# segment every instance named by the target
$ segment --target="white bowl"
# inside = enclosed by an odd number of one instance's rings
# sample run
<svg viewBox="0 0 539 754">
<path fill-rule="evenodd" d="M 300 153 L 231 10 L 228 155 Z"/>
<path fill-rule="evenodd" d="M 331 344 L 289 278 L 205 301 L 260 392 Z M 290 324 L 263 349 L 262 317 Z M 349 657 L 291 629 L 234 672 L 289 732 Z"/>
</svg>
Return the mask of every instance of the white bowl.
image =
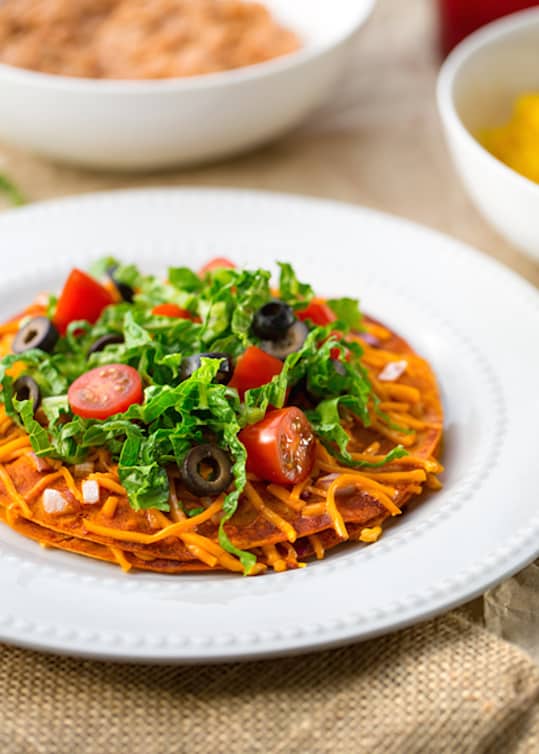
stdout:
<svg viewBox="0 0 539 754">
<path fill-rule="evenodd" d="M 459 173 L 473 200 L 486 219 L 509 240 L 532 256 L 539 258 L 539 185 L 514 171 L 491 155 L 472 135 L 482 128 L 503 123 L 510 117 L 513 102 L 518 95 L 531 90 L 539 91 L 539 7 L 506 17 L 489 25 L 464 40 L 449 56 L 439 74 L 437 90 L 438 107 L 445 129 L 447 140 Z"/>
<path fill-rule="evenodd" d="M 342 70 L 350 43 L 372 10 L 374 0 L 335 2 L 327 0 L 263 0 L 279 20 L 300 34 L 304 47 L 298 52 L 260 64 L 225 72 L 189 78 L 152 81 L 103 81 L 42 74 L 0 64 L 0 138 L 55 159 L 100 168 L 131 170 L 162 168 L 210 160 L 251 148 L 281 134 L 299 122 L 327 96 Z"/>
</svg>

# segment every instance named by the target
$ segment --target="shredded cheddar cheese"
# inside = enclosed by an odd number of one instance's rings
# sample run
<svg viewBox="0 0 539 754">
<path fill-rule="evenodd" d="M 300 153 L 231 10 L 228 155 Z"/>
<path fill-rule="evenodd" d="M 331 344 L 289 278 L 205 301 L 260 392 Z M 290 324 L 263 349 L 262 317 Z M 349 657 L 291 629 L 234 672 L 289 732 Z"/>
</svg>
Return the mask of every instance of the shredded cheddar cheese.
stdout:
<svg viewBox="0 0 539 754">
<path fill-rule="evenodd" d="M 13 439 L 9 439 L 0 446 L 0 463 L 4 463 L 9 460 L 13 452 L 22 448 L 23 447 L 26 453 L 31 446 L 29 438 L 26 434 Z"/>
<path fill-rule="evenodd" d="M 275 484 L 270 484 L 267 488 L 268 492 L 294 510 L 298 512 L 302 510 L 305 504 L 304 501 L 300 500 L 299 496 L 296 497 L 293 493 L 294 490 L 290 491 L 283 487 Z"/>
<path fill-rule="evenodd" d="M 375 527 L 369 528 L 367 527 L 362 529 L 359 538 L 359 540 L 365 543 L 372 543 L 377 541 L 380 537 L 382 533 L 382 529 L 379 525 Z"/>
<path fill-rule="evenodd" d="M 247 482 L 245 489 L 245 493 L 247 498 L 251 504 L 255 508 L 275 526 L 283 532 L 289 542 L 295 542 L 297 535 L 293 526 L 266 505 L 251 483 Z"/>
<path fill-rule="evenodd" d="M 98 481 L 101 487 L 119 495 L 125 497 L 126 493 L 125 489 L 122 485 L 110 478 L 110 474 L 100 473 L 93 473 L 88 476 L 88 479 Z"/>
<path fill-rule="evenodd" d="M 342 516 L 339 511 L 336 504 L 335 497 L 336 490 L 349 482 L 349 478 L 348 475 L 342 475 L 329 485 L 327 496 L 326 509 L 328 514 L 332 522 L 333 527 L 338 535 L 344 540 L 348 539 L 348 532 Z"/>
<path fill-rule="evenodd" d="M 26 517 L 31 518 L 32 514 L 25 499 L 18 493 L 6 469 L 0 463 L 0 479 L 3 483 L 9 496 L 14 504 L 18 506 L 22 512 Z"/>
<path fill-rule="evenodd" d="M 125 573 L 132 569 L 132 566 L 126 558 L 122 550 L 114 547 L 108 547 L 114 556 L 120 566 Z"/>
<path fill-rule="evenodd" d="M 107 499 L 102 508 L 102 512 L 105 517 L 112 519 L 116 512 L 119 501 L 119 497 L 111 495 Z"/>
<path fill-rule="evenodd" d="M 319 536 L 315 534 L 309 536 L 309 540 L 313 548 L 314 553 L 317 559 L 320 560 L 324 558 L 325 552 L 323 547 Z"/>
</svg>

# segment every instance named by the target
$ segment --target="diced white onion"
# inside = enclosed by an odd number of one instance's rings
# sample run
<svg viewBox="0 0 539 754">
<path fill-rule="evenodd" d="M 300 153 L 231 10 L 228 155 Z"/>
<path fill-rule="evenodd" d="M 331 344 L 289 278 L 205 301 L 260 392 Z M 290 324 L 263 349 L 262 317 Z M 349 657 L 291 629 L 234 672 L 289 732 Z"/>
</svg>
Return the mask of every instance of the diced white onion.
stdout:
<svg viewBox="0 0 539 754">
<path fill-rule="evenodd" d="M 50 295 L 46 292 L 40 292 L 35 298 L 33 302 L 35 305 L 48 306 L 50 298 Z"/>
<path fill-rule="evenodd" d="M 378 375 L 378 379 L 381 381 L 387 381 L 389 382 L 397 380 L 407 369 L 408 363 L 405 359 L 401 361 L 389 362 L 382 370 Z"/>
<path fill-rule="evenodd" d="M 38 457 L 35 453 L 31 452 L 29 455 L 34 463 L 35 467 L 38 472 L 44 472 L 51 471 L 51 466 L 47 458 Z"/>
<path fill-rule="evenodd" d="M 337 473 L 331 473 L 317 479 L 317 486 L 327 489 L 332 482 L 341 475 Z"/>
<path fill-rule="evenodd" d="M 332 473 L 324 476 L 318 479 L 316 483 L 316 487 L 321 487 L 322 489 L 327 490 L 332 482 L 336 480 L 341 474 L 336 473 Z M 336 491 L 336 495 L 339 497 L 348 497 L 356 492 L 357 487 L 355 483 L 351 483 L 343 487 L 339 487 Z"/>
<path fill-rule="evenodd" d="M 365 332 L 361 334 L 361 339 L 370 345 L 376 348 L 380 346 L 380 339 L 370 333 L 366 332 Z"/>
<path fill-rule="evenodd" d="M 43 493 L 42 500 L 44 509 L 48 514 L 62 513 L 68 508 L 68 502 L 66 499 L 58 490 L 50 488 L 46 488 Z"/>
<path fill-rule="evenodd" d="M 86 480 L 82 482 L 82 490 L 83 502 L 87 504 L 95 504 L 99 502 L 100 496 L 100 488 L 98 482 L 95 480 Z"/>
<path fill-rule="evenodd" d="M 84 477 L 94 472 L 95 470 L 95 464 L 91 461 L 87 461 L 73 466 L 73 472 L 75 476 L 80 477 Z"/>
</svg>

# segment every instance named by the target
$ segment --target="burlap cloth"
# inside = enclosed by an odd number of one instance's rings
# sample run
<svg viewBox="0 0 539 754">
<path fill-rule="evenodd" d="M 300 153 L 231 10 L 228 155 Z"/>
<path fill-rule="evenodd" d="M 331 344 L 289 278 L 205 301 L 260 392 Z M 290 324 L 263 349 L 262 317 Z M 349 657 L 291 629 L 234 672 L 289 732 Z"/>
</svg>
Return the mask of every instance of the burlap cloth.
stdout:
<svg viewBox="0 0 539 754">
<path fill-rule="evenodd" d="M 198 753 L 373 754 L 446 754 L 539 754 L 539 669 L 526 654 L 482 628 L 483 603 L 476 600 L 466 613 L 452 614 L 409 630 L 348 648 L 294 658 L 244 664 L 184 668 L 114 665 L 48 656 L 0 646 L 0 754 L 151 754 Z M 434 101 L 434 86 L 438 62 L 434 43 L 433 0 L 380 0 L 374 15 L 358 42 L 347 73 L 331 101 L 300 130 L 258 152 L 218 165 L 180 172 L 134 177 L 91 173 L 53 164 L 0 144 L 0 167 L 14 178 L 30 200 L 116 187 L 160 185 L 223 185 L 264 188 L 326 196 L 385 209 L 438 228 L 482 248 L 539 285 L 539 266 L 512 248 L 481 220 L 456 178 L 444 146 Z M 487 626 L 539 657 L 539 571 L 536 566 L 487 595 Z"/>
<path fill-rule="evenodd" d="M 539 670 L 518 650 L 492 636 L 456 614 L 390 636 L 347 648 L 294 658 L 218 666 L 176 667 L 119 666 L 47 656 L 4 648 L 0 676 L 0 750 L 6 754 L 138 753 L 143 754 L 271 753 L 296 754 L 413 754 L 421 752 L 437 754 L 536 754 L 539 750 Z"/>
</svg>

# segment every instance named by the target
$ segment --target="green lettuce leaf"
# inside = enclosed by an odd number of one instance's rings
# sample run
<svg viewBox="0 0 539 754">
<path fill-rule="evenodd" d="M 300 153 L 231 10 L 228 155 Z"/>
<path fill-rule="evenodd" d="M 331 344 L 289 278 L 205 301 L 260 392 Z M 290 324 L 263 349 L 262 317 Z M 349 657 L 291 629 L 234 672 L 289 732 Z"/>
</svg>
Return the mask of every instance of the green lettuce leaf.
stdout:
<svg viewBox="0 0 539 754">
<path fill-rule="evenodd" d="M 347 448 L 349 441 L 349 436 L 343 427 L 341 411 L 342 409 L 356 415 L 360 414 L 362 410 L 361 402 L 355 396 L 345 395 L 320 402 L 316 408 L 306 413 L 314 431 L 326 449 L 335 457 L 345 465 L 355 468 L 377 468 L 407 455 L 407 451 L 401 446 L 397 446 L 390 451 L 381 462 L 371 462 L 354 460 Z"/>
<path fill-rule="evenodd" d="M 337 317 L 340 325 L 344 325 L 345 329 L 361 332 L 363 328 L 362 321 L 362 315 L 359 306 L 359 302 L 355 299 L 345 297 L 335 299 L 328 299 L 327 304 Z"/>
<path fill-rule="evenodd" d="M 280 271 L 279 286 L 279 294 L 281 299 L 292 306 L 295 309 L 305 308 L 314 295 L 312 287 L 308 284 L 299 282 L 291 264 L 279 262 Z"/>
<path fill-rule="evenodd" d="M 189 268 L 185 267 L 178 267 L 176 268 L 170 268 L 168 272 L 168 279 L 171 285 L 179 290 L 194 293 L 201 292 L 204 286 L 203 282 L 199 276 Z"/>
</svg>

